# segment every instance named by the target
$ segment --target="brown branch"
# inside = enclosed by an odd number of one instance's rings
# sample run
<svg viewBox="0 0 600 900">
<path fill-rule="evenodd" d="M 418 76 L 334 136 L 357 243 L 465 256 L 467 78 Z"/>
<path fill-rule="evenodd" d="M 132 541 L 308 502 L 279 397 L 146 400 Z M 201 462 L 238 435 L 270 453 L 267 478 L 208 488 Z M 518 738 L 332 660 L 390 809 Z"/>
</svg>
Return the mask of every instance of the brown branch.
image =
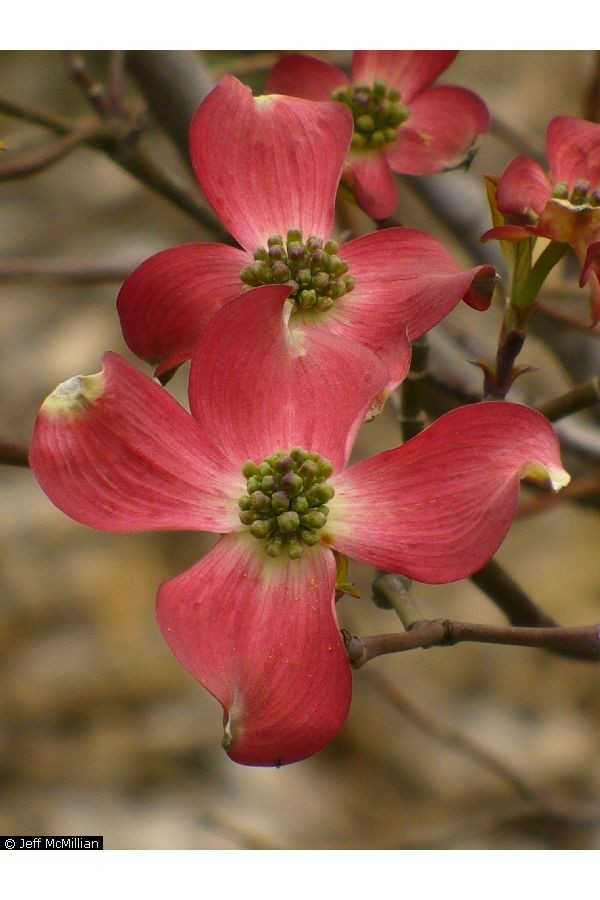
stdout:
<svg viewBox="0 0 600 900">
<path fill-rule="evenodd" d="M 504 614 L 511 624 L 517 626 L 540 627 L 553 627 L 559 624 L 534 602 L 517 583 L 495 559 L 491 559 L 482 569 L 472 575 L 470 579 L 479 589 L 485 593 Z"/>
<path fill-rule="evenodd" d="M 46 128 L 60 135 L 69 134 L 73 129 L 73 122 L 66 118 L 46 109 L 18 101 L 0 94 L 0 113 L 26 121 Z"/>
<path fill-rule="evenodd" d="M 439 718 L 415 702 L 379 671 L 369 669 L 364 676 L 385 698 L 393 706 L 425 732 L 493 773 L 502 780 L 510 785 L 517 794 L 528 801 L 543 802 L 540 792 L 512 768 L 474 739 L 464 734 L 460 730 Z"/>
<path fill-rule="evenodd" d="M 66 156 L 74 149 L 97 135 L 97 129 L 74 131 L 48 148 L 23 159 L 19 159 L 0 165 L 0 181 L 17 180 L 31 176 L 46 169 Z"/>
<path fill-rule="evenodd" d="M 600 661 L 600 624 L 574 628 L 551 627 L 502 627 L 460 622 L 452 620 L 432 620 L 416 624 L 406 632 L 346 638 L 348 657 L 354 668 L 359 668 L 378 656 L 420 648 L 425 649 L 436 646 L 448 646 L 463 642 L 491 643 L 501 645 L 530 647 L 555 651 L 583 660 Z"/>
<path fill-rule="evenodd" d="M 74 83 L 78 85 L 94 110 L 102 120 L 109 121 L 116 112 L 104 88 L 103 84 L 96 79 L 89 70 L 83 57 L 78 52 L 67 51 L 66 56 L 70 71 L 70 76 Z"/>
<path fill-rule="evenodd" d="M 535 500 L 522 504 L 519 508 L 516 515 L 517 518 L 527 518 L 545 512 L 561 502 L 572 500 L 577 500 L 600 496 L 600 477 L 588 477 L 571 483 L 557 494 L 544 494 Z"/>
<path fill-rule="evenodd" d="M 29 449 L 27 446 L 7 441 L 0 438 L 0 463 L 20 467 L 29 467 L 29 462 L 28 455 Z"/>
<path fill-rule="evenodd" d="M 122 102 L 123 98 L 122 94 L 125 60 L 125 51 L 121 50 L 114 50 L 109 52 L 108 89 L 108 93 L 113 109 L 119 113 L 122 109 Z"/>
<path fill-rule="evenodd" d="M 192 118 L 200 102 L 214 85 L 213 75 L 204 65 L 198 53 L 187 51 L 142 50 L 127 52 L 126 63 L 142 90 L 149 109 L 176 145 L 186 165 L 190 166 L 188 142 L 189 129 Z"/>
<path fill-rule="evenodd" d="M 594 406 L 600 402 L 600 376 L 596 376 L 586 383 L 578 386 L 562 395 L 551 400 L 538 407 L 537 411 L 546 417 L 549 421 L 554 422 L 569 415 Z"/>
</svg>

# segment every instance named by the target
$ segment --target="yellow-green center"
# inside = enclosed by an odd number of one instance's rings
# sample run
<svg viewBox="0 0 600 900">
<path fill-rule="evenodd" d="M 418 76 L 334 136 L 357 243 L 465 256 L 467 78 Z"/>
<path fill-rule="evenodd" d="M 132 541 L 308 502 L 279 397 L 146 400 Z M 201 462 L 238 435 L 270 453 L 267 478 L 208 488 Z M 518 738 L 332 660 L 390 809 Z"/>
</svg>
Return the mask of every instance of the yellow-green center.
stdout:
<svg viewBox="0 0 600 900">
<path fill-rule="evenodd" d="M 371 85 L 364 83 L 349 85 L 337 89 L 332 93 L 332 98 L 344 104 L 351 112 L 354 123 L 354 132 L 352 140 L 352 148 L 356 150 L 367 149 L 379 149 L 395 140 L 400 126 L 410 116 L 410 109 L 400 104 L 400 92 L 381 81 L 376 81 Z"/>
<path fill-rule="evenodd" d="M 279 234 L 268 238 L 267 247 L 259 246 L 253 253 L 254 263 L 241 271 L 240 277 L 248 289 L 267 284 L 289 284 L 292 288 L 290 295 L 297 309 L 324 312 L 331 308 L 336 300 L 355 288 L 355 279 L 348 273 L 349 265 L 337 255 L 338 243 L 332 240 L 325 242 L 319 237 L 311 236 L 304 243 L 301 229 L 288 230 L 286 240 Z"/>
<path fill-rule="evenodd" d="M 285 552 L 293 559 L 301 558 L 305 546 L 312 546 L 320 541 L 319 531 L 326 525 L 329 509 L 325 504 L 334 497 L 335 491 L 327 481 L 333 471 L 332 463 L 315 452 L 309 452 L 298 446 L 289 451 L 280 450 L 264 459 L 260 465 L 250 460 L 245 463 L 242 470 L 247 482 L 247 492 L 239 500 L 240 520 L 254 537 L 265 542 L 265 549 L 268 556 L 276 557 Z"/>
</svg>

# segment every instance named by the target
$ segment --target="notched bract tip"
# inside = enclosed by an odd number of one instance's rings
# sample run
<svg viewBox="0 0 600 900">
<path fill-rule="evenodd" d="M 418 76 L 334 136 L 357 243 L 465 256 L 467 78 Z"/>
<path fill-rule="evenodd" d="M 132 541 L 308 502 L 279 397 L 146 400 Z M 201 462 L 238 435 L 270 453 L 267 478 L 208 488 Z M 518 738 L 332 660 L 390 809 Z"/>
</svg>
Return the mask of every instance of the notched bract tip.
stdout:
<svg viewBox="0 0 600 900">
<path fill-rule="evenodd" d="M 72 416 L 80 412 L 93 403 L 102 394 L 104 387 L 104 377 L 102 372 L 87 376 L 81 375 L 75 376 L 60 384 L 56 388 L 45 400 L 41 409 L 47 414 Z"/>
<path fill-rule="evenodd" d="M 564 469 L 551 467 L 547 467 L 539 461 L 529 461 L 523 468 L 521 472 L 521 479 L 530 481 L 540 485 L 540 486 L 550 488 L 553 492 L 557 492 L 570 483 L 571 477 Z"/>
</svg>

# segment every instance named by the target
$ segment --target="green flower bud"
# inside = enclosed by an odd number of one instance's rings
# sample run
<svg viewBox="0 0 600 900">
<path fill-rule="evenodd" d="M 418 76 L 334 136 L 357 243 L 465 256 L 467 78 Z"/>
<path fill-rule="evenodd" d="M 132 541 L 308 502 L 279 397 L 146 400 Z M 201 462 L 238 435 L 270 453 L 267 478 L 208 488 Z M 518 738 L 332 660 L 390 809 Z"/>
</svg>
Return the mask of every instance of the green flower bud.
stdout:
<svg viewBox="0 0 600 900">
<path fill-rule="evenodd" d="M 314 529 L 319 529 L 323 527 L 327 520 L 327 516 L 317 510 L 311 510 L 301 515 L 301 523 L 306 527 Z"/>
<path fill-rule="evenodd" d="M 251 460 L 247 460 L 243 465 L 242 472 L 245 478 L 249 478 L 254 475 L 258 474 L 258 466 L 255 462 Z"/>
<path fill-rule="evenodd" d="M 390 88 L 387 93 L 387 98 L 393 103 L 397 103 L 400 99 L 401 95 L 399 91 L 394 88 Z"/>
<path fill-rule="evenodd" d="M 298 298 L 300 307 L 303 309 L 308 309 L 314 306 L 316 302 L 316 292 L 313 290 L 302 290 L 300 293 Z"/>
<path fill-rule="evenodd" d="M 269 556 L 274 557 L 278 557 L 282 551 L 283 542 L 282 538 L 276 535 L 267 544 L 266 548 L 266 552 Z"/>
<path fill-rule="evenodd" d="M 291 509 L 299 514 L 304 512 L 308 510 L 308 502 L 305 496 L 300 496 L 292 501 L 291 505 Z"/>
<path fill-rule="evenodd" d="M 258 282 L 255 276 L 251 266 L 247 266 L 242 269 L 240 273 L 240 278 L 242 282 L 252 287 L 258 286 Z"/>
<path fill-rule="evenodd" d="M 303 462 L 298 471 L 304 481 L 312 481 L 317 477 L 319 470 L 318 463 L 309 458 Z"/>
<path fill-rule="evenodd" d="M 271 475 L 265 475 L 260 482 L 260 487 L 264 493 L 271 495 L 275 491 L 277 487 L 277 482 L 275 478 Z"/>
<path fill-rule="evenodd" d="M 397 129 L 395 128 L 389 127 L 384 129 L 384 134 L 385 138 L 388 143 L 396 139 L 397 135 Z"/>
<path fill-rule="evenodd" d="M 253 522 L 250 526 L 250 533 L 257 538 L 266 538 L 273 532 L 276 526 L 276 521 L 273 517 L 269 519 L 260 519 Z"/>
<path fill-rule="evenodd" d="M 302 285 L 308 286 L 312 280 L 312 274 L 310 269 L 306 268 L 298 271 L 297 276 L 298 282 Z"/>
<path fill-rule="evenodd" d="M 576 205 L 582 204 L 585 200 L 590 187 L 590 182 L 585 180 L 580 180 L 575 183 L 571 197 L 570 202 Z"/>
<path fill-rule="evenodd" d="M 297 243 L 302 244 L 302 229 L 290 229 L 287 233 L 287 244 Z"/>
<path fill-rule="evenodd" d="M 273 475 L 273 469 L 269 463 L 265 460 L 258 468 L 258 473 L 262 476 Z"/>
<path fill-rule="evenodd" d="M 247 525 L 251 525 L 255 521 L 256 517 L 256 513 L 252 510 L 245 510 L 239 513 L 239 518 L 242 524 Z"/>
<path fill-rule="evenodd" d="M 302 528 L 300 532 L 300 536 L 302 541 L 311 547 L 320 541 L 320 535 L 316 532 L 306 528 Z"/>
<path fill-rule="evenodd" d="M 324 249 L 326 253 L 331 254 L 337 254 L 339 248 L 339 244 L 335 240 L 331 239 L 325 243 L 323 250 Z"/>
<path fill-rule="evenodd" d="M 288 495 L 283 491 L 278 491 L 273 493 L 271 500 L 271 506 L 274 512 L 279 513 L 287 510 L 290 506 L 290 501 Z M 302 510 L 295 510 L 298 512 Z"/>
<path fill-rule="evenodd" d="M 310 265 L 312 272 L 320 271 L 329 267 L 331 258 L 328 255 L 322 248 L 316 248 L 312 254 L 310 260 Z"/>
<path fill-rule="evenodd" d="M 295 465 L 295 461 L 291 456 L 286 454 L 278 459 L 276 464 L 276 468 L 279 473 L 285 474 L 293 469 Z"/>
<path fill-rule="evenodd" d="M 353 98 L 353 90 L 350 85 L 346 85 L 339 88 L 333 91 L 332 95 L 332 99 L 336 100 L 339 102 L 350 104 Z"/>
<path fill-rule="evenodd" d="M 329 290 L 329 294 L 334 300 L 338 299 L 344 295 L 346 291 L 346 289 L 344 280 L 337 279 L 330 284 Z"/>
<path fill-rule="evenodd" d="M 259 475 L 254 475 L 248 479 L 247 486 L 247 490 L 249 494 L 250 494 L 262 488 L 262 481 Z"/>
<path fill-rule="evenodd" d="M 303 482 L 300 476 L 293 472 L 289 472 L 282 478 L 280 487 L 289 496 L 293 496 L 299 493 L 303 487 Z"/>
<path fill-rule="evenodd" d="M 259 261 L 259 260 L 263 261 L 268 262 L 270 254 L 268 252 L 262 245 L 256 248 L 253 254 L 254 261 Z"/>
<path fill-rule="evenodd" d="M 295 446 L 290 452 L 290 455 L 295 462 L 299 465 L 307 459 L 309 455 L 307 451 L 303 448 L 299 446 Z"/>
<path fill-rule="evenodd" d="M 331 462 L 326 458 L 322 458 L 319 463 L 319 474 L 322 479 L 326 479 L 330 477 L 333 473 L 333 466 Z"/>
<path fill-rule="evenodd" d="M 331 297 L 327 296 L 322 296 L 317 299 L 317 302 L 315 308 L 320 312 L 324 312 L 333 307 L 334 301 Z"/>
<path fill-rule="evenodd" d="M 300 523 L 299 515 L 293 511 L 289 510 L 278 515 L 277 522 L 279 529 L 283 534 L 294 534 L 299 527 Z"/>
<path fill-rule="evenodd" d="M 316 483 L 307 491 L 306 496 L 309 506 L 314 507 L 319 507 L 334 497 L 335 491 L 331 485 L 327 483 Z"/>
<path fill-rule="evenodd" d="M 391 127 L 396 128 L 409 118 L 410 112 L 407 106 L 393 105 L 390 110 L 388 116 L 388 126 Z"/>
<path fill-rule="evenodd" d="M 272 267 L 272 273 L 274 281 L 281 284 L 287 282 L 291 275 L 291 271 L 285 263 L 281 261 L 276 261 Z"/>
<path fill-rule="evenodd" d="M 298 263 L 304 260 L 305 256 L 305 251 L 304 246 L 300 243 L 292 243 L 288 245 L 288 256 L 290 260 L 294 263 Z"/>
<path fill-rule="evenodd" d="M 303 548 L 301 543 L 296 539 L 292 539 L 288 542 L 287 549 L 290 559 L 298 559 L 302 557 L 303 553 Z"/>
<path fill-rule="evenodd" d="M 343 265 L 342 261 L 339 256 L 335 255 L 331 255 L 328 262 L 327 268 L 328 272 L 334 275 L 340 273 Z"/>
<path fill-rule="evenodd" d="M 356 121 L 356 126 L 361 132 L 371 133 L 375 128 L 375 123 L 372 117 L 367 114 L 362 114 Z"/>
<path fill-rule="evenodd" d="M 266 512 L 271 510 L 271 502 L 270 497 L 260 490 L 253 493 L 250 498 L 251 507 L 258 512 Z"/>
<path fill-rule="evenodd" d="M 244 495 L 238 500 L 238 505 L 241 510 L 247 510 L 251 509 L 252 504 L 251 503 L 251 499 L 249 495 Z"/>
<path fill-rule="evenodd" d="M 272 246 L 269 250 L 267 255 L 268 257 L 268 261 L 275 262 L 279 261 L 283 259 L 285 255 L 282 245 L 277 244 Z"/>
<path fill-rule="evenodd" d="M 282 246 L 284 241 L 280 235 L 274 235 L 269 237 L 267 243 L 269 248 L 277 245 Z"/>
<path fill-rule="evenodd" d="M 306 243 L 306 247 L 307 251 L 311 253 L 318 249 L 320 251 L 323 247 L 323 241 L 318 236 L 310 236 Z"/>
<path fill-rule="evenodd" d="M 329 283 L 329 276 L 327 272 L 321 271 L 316 274 L 312 279 L 311 283 L 313 288 L 317 291 L 323 291 L 328 287 Z"/>
<path fill-rule="evenodd" d="M 251 267 L 252 272 L 257 281 L 263 284 L 268 283 L 270 279 L 270 266 L 264 260 L 257 260 Z"/>
<path fill-rule="evenodd" d="M 345 292 L 351 292 L 355 287 L 356 283 L 356 279 L 350 275 L 345 275 L 343 280 L 345 287 Z"/>
<path fill-rule="evenodd" d="M 371 135 L 371 142 L 374 147 L 379 148 L 383 146 L 386 142 L 384 133 L 380 130 L 376 130 Z"/>
<path fill-rule="evenodd" d="M 351 143 L 351 148 L 358 150 L 364 148 L 367 142 L 367 140 L 364 135 L 359 132 L 355 131 L 352 138 Z"/>
</svg>

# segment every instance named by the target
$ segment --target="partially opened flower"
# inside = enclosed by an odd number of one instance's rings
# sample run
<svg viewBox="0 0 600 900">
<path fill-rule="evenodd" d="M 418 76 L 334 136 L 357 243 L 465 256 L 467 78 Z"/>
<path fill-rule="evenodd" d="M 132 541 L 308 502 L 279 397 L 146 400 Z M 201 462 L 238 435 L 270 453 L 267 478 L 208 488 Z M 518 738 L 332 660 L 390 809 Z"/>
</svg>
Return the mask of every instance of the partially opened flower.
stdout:
<svg viewBox="0 0 600 900">
<path fill-rule="evenodd" d="M 548 175 L 531 157 L 518 156 L 510 163 L 497 183 L 495 202 L 505 222 L 482 235 L 482 241 L 493 239 L 516 241 L 539 236 L 572 247 L 582 266 L 580 286 L 590 283 L 592 319 L 595 325 L 600 318 L 600 124 L 565 116 L 551 120 L 547 130 L 547 152 L 550 170 Z"/>
<path fill-rule="evenodd" d="M 490 119 L 487 107 L 477 95 L 467 89 L 448 85 L 430 86 L 453 61 L 459 51 L 383 51 L 354 51 L 351 79 L 330 63 L 302 54 L 293 54 L 282 57 L 269 75 L 266 88 L 271 92 L 319 100 L 333 98 L 348 108 L 353 115 L 354 133 L 343 179 L 353 188 L 358 203 L 366 213 L 376 219 L 383 219 L 393 214 L 397 204 L 397 193 L 392 172 L 413 175 L 435 174 L 458 166 L 472 158 L 479 136 L 489 129 Z"/>
<path fill-rule="evenodd" d="M 383 356 L 390 373 L 389 390 L 405 376 L 409 355 L 406 339 L 399 335 L 401 322 L 412 341 L 443 319 L 462 298 L 479 310 L 489 306 L 495 273 L 492 266 L 480 266 L 463 272 L 449 253 L 434 238 L 413 229 L 395 228 L 361 237 L 339 246 L 332 238 L 336 192 L 352 132 L 352 120 L 344 105 L 273 95 L 254 98 L 248 88 L 229 75 L 202 102 L 191 125 L 190 146 L 193 165 L 206 197 L 243 250 L 219 244 L 190 244 L 161 252 L 143 263 L 124 283 L 117 304 L 125 340 L 136 355 L 156 366 L 158 375 L 167 373 L 192 355 L 196 342 L 218 307 L 245 290 L 248 304 L 254 303 L 253 288 L 270 283 L 290 284 L 294 320 L 354 339 Z"/>
<path fill-rule="evenodd" d="M 302 759 L 321 749 L 344 723 L 351 698 L 351 673 L 334 611 L 336 564 L 333 550 L 431 583 L 464 578 L 487 561 L 504 538 L 515 512 L 520 477 L 529 477 L 557 488 L 567 482 L 553 431 L 544 418 L 525 407 L 503 403 L 480 404 L 451 412 L 407 445 L 346 469 L 349 453 L 367 408 L 388 377 L 381 360 L 365 348 L 317 328 L 290 327 L 286 287 L 266 286 L 256 291 L 252 305 L 239 297 L 219 310 L 200 339 L 192 364 L 189 389 L 191 416 L 170 395 L 115 354 L 106 354 L 102 374 L 73 378 L 58 387 L 43 404 L 36 424 L 31 453 L 32 470 L 54 504 L 81 523 L 104 530 L 201 529 L 224 535 L 197 565 L 160 587 L 157 619 L 167 642 L 184 667 L 218 699 L 225 711 L 225 747 L 233 760 L 250 765 L 277 765 Z"/>
</svg>

